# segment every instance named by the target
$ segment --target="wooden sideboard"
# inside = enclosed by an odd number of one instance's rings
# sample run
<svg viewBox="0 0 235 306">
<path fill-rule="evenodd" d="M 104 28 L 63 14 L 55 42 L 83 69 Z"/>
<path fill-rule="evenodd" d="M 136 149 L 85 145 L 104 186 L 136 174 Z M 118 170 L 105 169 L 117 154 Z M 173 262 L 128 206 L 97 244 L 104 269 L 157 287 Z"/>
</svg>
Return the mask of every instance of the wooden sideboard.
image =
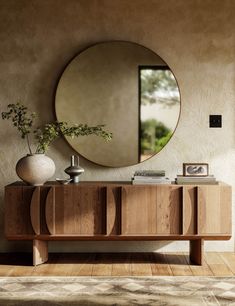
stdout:
<svg viewBox="0 0 235 306">
<path fill-rule="evenodd" d="M 50 182 L 45 185 L 38 187 L 29 186 L 22 183 L 16 182 L 5 187 L 5 235 L 10 240 L 33 240 L 33 264 L 38 265 L 48 260 L 48 241 L 59 240 L 179 240 L 190 240 L 190 260 L 197 264 L 203 264 L 203 240 L 227 240 L 231 238 L 231 187 L 223 183 L 216 185 L 133 185 L 129 182 L 82 182 L 78 184 L 61 185 L 55 182 Z"/>
</svg>

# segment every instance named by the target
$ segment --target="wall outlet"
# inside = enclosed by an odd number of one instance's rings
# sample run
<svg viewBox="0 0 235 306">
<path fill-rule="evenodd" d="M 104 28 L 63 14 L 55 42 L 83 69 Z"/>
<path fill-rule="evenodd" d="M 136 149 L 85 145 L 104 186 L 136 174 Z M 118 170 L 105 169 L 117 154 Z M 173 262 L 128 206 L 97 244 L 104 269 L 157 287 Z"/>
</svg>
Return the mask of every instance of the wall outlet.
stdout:
<svg viewBox="0 0 235 306">
<path fill-rule="evenodd" d="M 222 126 L 222 115 L 209 115 L 209 127 L 212 128 L 221 128 Z"/>
</svg>

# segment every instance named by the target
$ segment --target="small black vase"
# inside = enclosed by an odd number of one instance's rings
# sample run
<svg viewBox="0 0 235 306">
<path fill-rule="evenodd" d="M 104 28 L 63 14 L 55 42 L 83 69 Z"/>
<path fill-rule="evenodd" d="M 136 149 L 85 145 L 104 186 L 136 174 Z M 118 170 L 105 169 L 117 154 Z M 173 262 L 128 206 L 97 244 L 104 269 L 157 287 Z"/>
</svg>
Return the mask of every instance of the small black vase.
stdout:
<svg viewBox="0 0 235 306">
<path fill-rule="evenodd" d="M 71 182 L 74 183 L 79 183 L 79 177 L 84 171 L 84 169 L 83 168 L 79 166 L 79 157 L 76 155 L 72 155 L 71 158 L 71 163 L 70 167 L 66 168 L 64 171 L 69 175 L 72 180 Z M 76 164 L 75 162 L 76 159 Z"/>
</svg>

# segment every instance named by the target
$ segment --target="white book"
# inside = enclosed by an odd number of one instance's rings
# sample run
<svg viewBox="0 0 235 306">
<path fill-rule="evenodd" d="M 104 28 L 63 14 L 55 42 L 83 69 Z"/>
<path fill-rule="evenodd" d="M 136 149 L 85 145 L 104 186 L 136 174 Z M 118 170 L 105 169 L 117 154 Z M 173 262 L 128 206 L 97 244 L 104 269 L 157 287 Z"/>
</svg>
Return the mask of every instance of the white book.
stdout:
<svg viewBox="0 0 235 306">
<path fill-rule="evenodd" d="M 165 181 L 157 181 L 159 182 L 153 181 L 155 182 L 151 181 L 140 181 L 136 180 L 138 181 L 133 180 L 132 183 L 132 184 L 137 185 L 151 185 L 166 184 L 171 184 L 171 182 L 170 180 L 168 181 L 169 180 Z"/>
<path fill-rule="evenodd" d="M 176 184 L 181 185 L 215 185 L 220 183 L 217 181 L 194 181 L 182 182 L 176 181 Z"/>
<path fill-rule="evenodd" d="M 205 182 L 203 183 L 210 182 L 215 182 L 216 180 L 216 178 L 203 179 L 197 178 L 199 179 L 181 179 L 177 178 L 176 181 L 179 182 Z"/>
<path fill-rule="evenodd" d="M 202 176 L 189 176 L 177 175 L 177 179 L 184 180 L 208 180 L 215 179 L 214 175 Z"/>
<path fill-rule="evenodd" d="M 169 178 L 163 178 L 161 179 L 141 179 L 143 180 L 137 179 L 139 180 L 132 179 L 132 183 L 135 184 L 170 184 L 171 182 Z"/>
<path fill-rule="evenodd" d="M 147 177 L 161 177 L 165 176 L 165 171 L 163 170 L 137 170 L 139 171 L 135 171 L 134 176 Z"/>
<path fill-rule="evenodd" d="M 133 179 L 136 180 L 164 180 L 165 178 L 165 176 L 157 177 L 147 176 L 149 177 L 139 176 L 134 176 Z"/>
</svg>

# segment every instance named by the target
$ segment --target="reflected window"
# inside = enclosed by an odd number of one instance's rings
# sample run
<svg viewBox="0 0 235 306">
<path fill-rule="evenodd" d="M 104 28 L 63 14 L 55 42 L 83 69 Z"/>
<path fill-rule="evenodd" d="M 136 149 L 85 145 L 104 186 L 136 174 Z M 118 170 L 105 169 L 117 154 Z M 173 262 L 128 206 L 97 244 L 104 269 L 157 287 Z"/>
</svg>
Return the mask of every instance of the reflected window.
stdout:
<svg viewBox="0 0 235 306">
<path fill-rule="evenodd" d="M 151 157 L 152 155 L 157 153 L 164 147 L 171 137 L 174 131 L 176 124 L 176 118 L 178 118 L 180 103 L 180 95 L 177 83 L 175 78 L 168 66 L 139 66 L 139 162 L 143 161 Z"/>
</svg>

